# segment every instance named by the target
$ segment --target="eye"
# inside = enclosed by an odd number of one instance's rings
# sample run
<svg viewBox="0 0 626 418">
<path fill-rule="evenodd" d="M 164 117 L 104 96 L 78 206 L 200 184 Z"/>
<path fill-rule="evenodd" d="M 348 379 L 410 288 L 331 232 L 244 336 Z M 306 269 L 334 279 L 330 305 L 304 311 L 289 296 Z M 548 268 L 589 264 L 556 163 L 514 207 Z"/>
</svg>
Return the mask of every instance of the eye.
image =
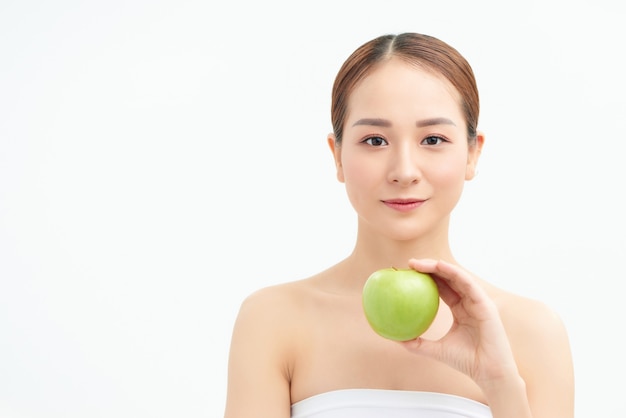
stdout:
<svg viewBox="0 0 626 418">
<path fill-rule="evenodd" d="M 447 142 L 444 138 L 437 136 L 429 136 L 422 140 L 421 144 L 426 145 L 438 145 L 443 142 Z"/>
<path fill-rule="evenodd" d="M 375 147 L 379 147 L 381 146 L 388 145 L 388 143 L 384 138 L 377 136 L 373 136 L 365 139 L 361 142 Z"/>
</svg>

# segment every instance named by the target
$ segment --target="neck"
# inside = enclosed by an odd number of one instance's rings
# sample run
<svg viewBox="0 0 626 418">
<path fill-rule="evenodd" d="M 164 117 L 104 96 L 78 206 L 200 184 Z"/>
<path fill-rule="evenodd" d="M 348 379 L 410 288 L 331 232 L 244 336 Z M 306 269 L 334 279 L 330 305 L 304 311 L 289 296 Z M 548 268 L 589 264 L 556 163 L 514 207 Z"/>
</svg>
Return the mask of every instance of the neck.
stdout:
<svg viewBox="0 0 626 418">
<path fill-rule="evenodd" d="M 379 269 L 388 267 L 407 268 L 409 258 L 422 258 L 441 259 L 452 263 L 456 263 L 450 248 L 447 233 L 432 234 L 409 240 L 395 240 L 389 237 L 373 234 L 359 230 L 356 243 L 352 252 L 341 264 L 347 274 L 341 275 L 348 279 L 352 284 L 360 287 L 370 274 Z"/>
</svg>

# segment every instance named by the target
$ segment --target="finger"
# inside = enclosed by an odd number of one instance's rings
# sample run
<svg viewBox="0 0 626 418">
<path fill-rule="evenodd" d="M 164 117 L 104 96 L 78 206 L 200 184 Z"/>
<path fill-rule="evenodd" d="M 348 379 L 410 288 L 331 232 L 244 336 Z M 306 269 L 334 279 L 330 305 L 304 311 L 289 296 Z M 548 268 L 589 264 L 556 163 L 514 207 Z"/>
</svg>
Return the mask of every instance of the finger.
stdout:
<svg viewBox="0 0 626 418">
<path fill-rule="evenodd" d="M 454 291 L 443 277 L 437 274 L 438 268 L 438 261 L 433 259 L 410 259 L 408 263 L 409 266 L 417 271 L 428 274 L 431 276 L 437 285 L 441 299 L 449 306 L 456 304 L 460 299 L 459 295 Z"/>
<path fill-rule="evenodd" d="M 399 342 L 407 350 L 414 353 L 430 357 L 439 360 L 442 358 L 442 346 L 439 341 L 435 341 L 427 340 L 420 337 L 413 340 Z"/>
<path fill-rule="evenodd" d="M 413 258 L 409 260 L 408 265 L 412 268 L 420 272 L 425 273 L 434 273 L 437 269 L 437 265 L 438 261 L 434 259 L 417 259 Z"/>
<path fill-rule="evenodd" d="M 460 267 L 444 261 L 438 261 L 437 264 L 435 274 L 445 280 L 453 290 L 463 298 L 466 298 L 473 302 L 478 302 L 485 299 L 486 295 L 481 287 L 477 285 L 475 278 L 469 273 Z"/>
<path fill-rule="evenodd" d="M 440 297 L 448 306 L 452 307 L 462 299 L 455 290 L 451 288 L 447 281 L 433 273 L 430 273 L 431 276 L 437 285 Z"/>
<path fill-rule="evenodd" d="M 439 279 L 448 285 L 449 288 L 462 297 L 466 297 L 472 300 L 477 298 L 481 300 L 482 294 L 478 288 L 472 275 L 461 268 L 455 265 L 442 260 L 422 259 L 410 259 L 409 266 L 420 272 L 431 274 L 435 278 Z"/>
<path fill-rule="evenodd" d="M 468 272 L 461 268 L 452 264 L 440 260 L 437 264 L 436 273 L 433 273 L 445 281 L 456 294 L 460 298 L 458 302 L 462 305 L 465 311 L 472 317 L 479 320 L 486 320 L 498 315 L 495 304 L 485 291 L 477 282 L 476 278 Z M 458 312 L 454 317 L 458 317 Z"/>
</svg>

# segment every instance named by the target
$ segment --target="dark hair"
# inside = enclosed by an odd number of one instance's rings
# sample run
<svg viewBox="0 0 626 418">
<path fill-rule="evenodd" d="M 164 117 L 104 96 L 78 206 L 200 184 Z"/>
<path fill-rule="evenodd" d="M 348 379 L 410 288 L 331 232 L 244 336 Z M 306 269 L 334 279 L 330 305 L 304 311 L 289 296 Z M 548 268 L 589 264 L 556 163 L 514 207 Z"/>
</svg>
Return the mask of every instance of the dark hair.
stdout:
<svg viewBox="0 0 626 418">
<path fill-rule="evenodd" d="M 390 34 L 381 36 L 367 42 L 354 51 L 343 64 L 335 79 L 332 92 L 331 113 L 331 119 L 337 143 L 341 143 L 345 118 L 347 111 L 348 98 L 359 82 L 369 75 L 378 64 L 395 57 L 442 75 L 454 86 L 461 96 L 461 106 L 466 119 L 468 140 L 470 144 L 475 143 L 479 112 L 479 96 L 475 78 L 472 68 L 465 58 L 455 49 L 446 43 L 432 36 L 415 33 L 404 33 L 396 35 Z"/>
</svg>

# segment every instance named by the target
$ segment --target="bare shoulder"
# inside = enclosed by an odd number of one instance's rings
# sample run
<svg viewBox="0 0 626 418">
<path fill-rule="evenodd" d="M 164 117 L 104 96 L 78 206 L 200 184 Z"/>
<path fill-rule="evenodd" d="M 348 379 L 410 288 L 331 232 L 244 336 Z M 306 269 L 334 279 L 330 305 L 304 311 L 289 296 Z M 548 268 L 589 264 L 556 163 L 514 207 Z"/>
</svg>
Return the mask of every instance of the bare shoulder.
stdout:
<svg viewBox="0 0 626 418">
<path fill-rule="evenodd" d="M 306 279 L 262 288 L 248 295 L 241 304 L 233 329 L 229 357 L 226 417 L 250 417 L 257 416 L 259 410 L 266 412 L 268 416 L 289 416 L 290 398 L 290 385 L 296 354 L 304 332 L 298 324 L 303 316 L 301 305 L 307 291 L 308 285 Z M 245 398 L 248 402 L 240 402 Z"/>
<path fill-rule="evenodd" d="M 270 335 L 274 342 L 290 328 L 294 328 L 303 302 L 307 300 L 306 294 L 311 291 L 307 279 L 269 286 L 259 289 L 250 294 L 242 301 L 235 325 L 236 328 L 244 328 L 260 337 Z"/>
<path fill-rule="evenodd" d="M 572 356 L 568 333 L 565 325 L 560 315 L 544 302 L 488 286 L 489 293 L 497 305 L 514 353 L 520 372 L 527 384 L 527 389 L 531 398 L 540 399 L 544 398 L 546 404 L 557 404 L 557 398 L 566 399 L 565 403 L 573 405 L 574 375 Z M 554 398 L 548 400 L 549 395 Z"/>
<path fill-rule="evenodd" d="M 251 316 L 260 320 L 259 316 L 264 317 L 273 317 L 277 315 L 284 315 L 286 311 L 292 313 L 303 301 L 307 299 L 307 293 L 311 292 L 310 279 L 303 279 L 294 281 L 278 284 L 258 289 L 246 297 L 242 302 L 240 309 L 239 316 L 244 317 Z"/>
<path fill-rule="evenodd" d="M 567 332 L 564 324 L 559 314 L 543 301 L 513 293 L 491 286 L 488 290 L 498 307 L 500 314 L 509 334 L 509 338 L 514 342 L 519 341 L 521 345 L 527 345 L 521 343 L 530 339 L 537 342 L 544 341 L 558 342 L 560 340 L 567 340 Z"/>
</svg>

